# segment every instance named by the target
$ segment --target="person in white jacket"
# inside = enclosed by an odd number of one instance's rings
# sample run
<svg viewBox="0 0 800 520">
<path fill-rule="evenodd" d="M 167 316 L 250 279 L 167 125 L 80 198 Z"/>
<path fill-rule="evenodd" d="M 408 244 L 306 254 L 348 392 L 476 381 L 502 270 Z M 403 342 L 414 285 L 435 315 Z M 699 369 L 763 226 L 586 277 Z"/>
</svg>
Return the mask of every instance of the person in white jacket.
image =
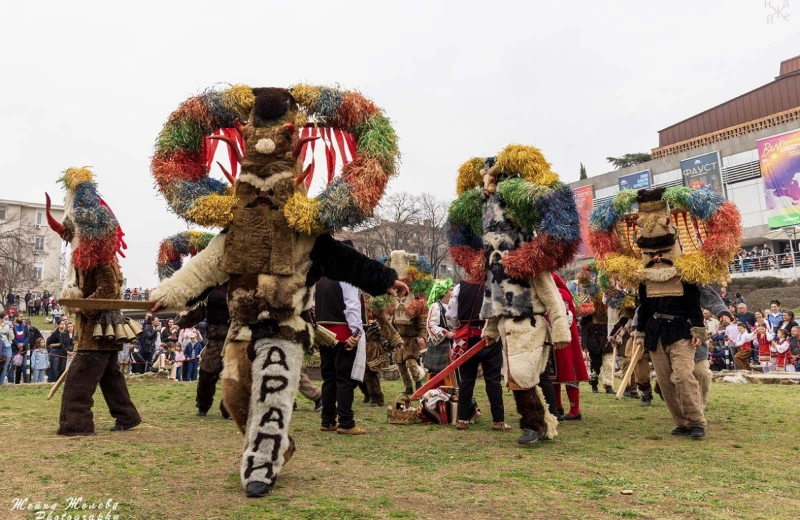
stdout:
<svg viewBox="0 0 800 520">
<path fill-rule="evenodd" d="M 737 351 L 734 357 L 736 368 L 742 370 L 751 370 L 750 362 L 752 347 L 752 343 L 756 338 L 756 333 L 750 332 L 746 324 L 740 322 L 737 324 L 738 338 L 733 341 L 734 346 L 737 347 Z"/>
<path fill-rule="evenodd" d="M 453 293 L 453 281 L 448 278 L 443 280 L 436 280 L 431 289 L 428 302 L 429 309 L 426 324 L 426 329 L 428 333 L 428 348 L 424 360 L 424 365 L 431 375 L 435 375 L 449 364 L 450 350 L 455 333 L 449 329 L 446 318 L 447 308 Z M 456 386 L 454 381 L 449 381 L 447 386 Z"/>
</svg>

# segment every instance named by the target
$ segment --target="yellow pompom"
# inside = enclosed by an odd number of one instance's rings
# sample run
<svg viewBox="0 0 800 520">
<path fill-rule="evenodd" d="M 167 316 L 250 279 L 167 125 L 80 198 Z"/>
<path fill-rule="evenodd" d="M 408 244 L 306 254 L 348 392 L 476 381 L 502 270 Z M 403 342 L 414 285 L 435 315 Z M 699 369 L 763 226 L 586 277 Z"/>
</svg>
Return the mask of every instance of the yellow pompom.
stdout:
<svg viewBox="0 0 800 520">
<path fill-rule="evenodd" d="M 724 282 L 728 277 L 727 265 L 721 263 L 715 259 L 706 255 L 701 252 L 692 252 L 694 253 L 685 254 L 675 258 L 674 265 L 683 280 L 688 283 L 701 284 L 709 284 L 715 282 Z"/>
<path fill-rule="evenodd" d="M 598 262 L 598 267 L 606 273 L 611 278 L 615 280 L 624 288 L 630 290 L 638 290 L 639 285 L 643 279 L 643 272 L 644 268 L 640 259 L 635 258 L 619 254 L 610 254 L 602 260 Z"/>
<path fill-rule="evenodd" d="M 458 171 L 457 186 L 457 194 L 459 195 L 476 187 L 482 186 L 483 182 L 481 174 L 485 164 L 485 159 L 478 157 L 470 159 L 461 166 Z"/>
<path fill-rule="evenodd" d="M 213 194 L 201 198 L 195 201 L 187 212 L 187 218 L 204 227 L 221 228 L 227 227 L 233 217 L 231 211 L 236 199 L 234 195 L 221 195 Z"/>
<path fill-rule="evenodd" d="M 246 85 L 238 84 L 233 86 L 221 93 L 221 101 L 226 107 L 237 112 L 241 120 L 247 120 L 255 101 L 255 97 L 252 91 L 252 88 Z"/>
<path fill-rule="evenodd" d="M 319 221 L 320 213 L 319 203 L 317 199 L 310 199 L 301 193 L 297 192 L 288 200 L 284 208 L 284 214 L 290 227 L 300 233 L 309 235 L 325 231 Z"/>
<path fill-rule="evenodd" d="M 290 88 L 290 92 L 297 102 L 303 109 L 313 111 L 320 96 L 320 87 L 302 83 Z"/>
<path fill-rule="evenodd" d="M 68 190 L 73 190 L 80 184 L 87 182 L 94 182 L 94 174 L 86 167 L 82 167 L 80 168 L 68 168 L 64 173 L 62 178 Z"/>
<path fill-rule="evenodd" d="M 517 145 L 509 145 L 498 154 L 496 163 L 502 172 L 508 174 L 518 173 L 525 179 L 538 184 L 549 186 L 558 181 L 558 177 L 551 169 L 551 165 L 544 157 L 541 151 L 537 148 L 531 146 Z"/>
</svg>

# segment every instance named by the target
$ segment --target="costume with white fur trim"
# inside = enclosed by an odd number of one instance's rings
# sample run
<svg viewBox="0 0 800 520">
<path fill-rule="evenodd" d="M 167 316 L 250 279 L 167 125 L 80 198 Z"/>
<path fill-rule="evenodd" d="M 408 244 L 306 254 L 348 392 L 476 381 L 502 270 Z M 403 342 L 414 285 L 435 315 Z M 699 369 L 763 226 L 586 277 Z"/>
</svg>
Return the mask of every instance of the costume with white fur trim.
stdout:
<svg viewBox="0 0 800 520">
<path fill-rule="evenodd" d="M 508 385 L 513 392 L 521 418 L 520 425 L 525 432 L 518 441 L 523 444 L 532 444 L 541 438 L 554 438 L 558 421 L 549 412 L 538 383 L 553 344 L 568 345 L 571 336 L 564 303 L 550 272 L 570 262 L 575 253 L 579 240 L 579 222 L 575 203 L 569 188 L 560 183 L 539 149 L 511 144 L 495 158 L 469 160 L 460 168 L 458 184 L 459 198 L 449 207 L 451 256 L 475 279 L 486 279 L 481 319 L 487 320 L 481 335 L 491 340 L 501 339 L 503 343 Z"/>
<path fill-rule="evenodd" d="M 241 464 L 241 480 L 249 496 L 265 496 L 294 450 L 288 431 L 304 353 L 311 348 L 314 331 L 310 312 L 313 286 L 322 276 L 354 285 L 370 294 L 381 295 L 396 282 L 395 272 L 332 239 L 330 232 L 365 219 L 379 200 L 397 159 L 396 138 L 382 111 L 356 93 L 323 88 L 301 90 L 299 86 L 292 89 L 235 87 L 222 94 L 212 92 L 193 98 L 173 114 L 162 132 L 152 170 L 164 195 L 178 215 L 205 224 L 212 215 L 220 217 L 211 223 L 226 228 L 200 253 L 160 286 L 151 296 L 167 308 L 181 308 L 195 303 L 208 288 L 227 282 L 231 324 L 224 349 L 223 396 L 225 406 L 246 438 Z M 342 177 L 333 180 L 319 197 L 308 199 L 304 181 L 312 172 L 297 160 L 310 138 L 299 138 L 298 126 L 309 116 L 350 130 L 358 146 L 356 156 L 344 166 Z M 208 112 L 209 120 L 198 121 L 196 138 L 201 149 L 205 135 L 225 124 L 234 124 L 222 139 L 229 143 L 232 155 L 238 156 L 243 170 L 231 192 L 220 187 L 220 183 L 180 168 L 179 159 L 189 156 L 192 169 L 203 164 L 195 150 L 171 147 L 181 130 L 175 123 L 194 116 L 202 104 Z M 232 101 L 234 88 L 243 94 L 239 102 Z M 247 125 L 232 121 L 236 115 L 247 118 Z M 185 200 L 186 194 L 202 193 L 196 200 Z M 240 157 L 238 137 L 243 139 L 244 155 Z M 236 130 L 237 140 L 229 137 Z"/>
</svg>

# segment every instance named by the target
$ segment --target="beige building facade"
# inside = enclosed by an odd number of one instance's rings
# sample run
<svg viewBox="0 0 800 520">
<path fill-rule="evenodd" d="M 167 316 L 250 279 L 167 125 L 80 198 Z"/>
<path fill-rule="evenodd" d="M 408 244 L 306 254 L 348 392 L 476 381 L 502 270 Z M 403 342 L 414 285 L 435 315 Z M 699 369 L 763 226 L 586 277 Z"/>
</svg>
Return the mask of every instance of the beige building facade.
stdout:
<svg viewBox="0 0 800 520">
<path fill-rule="evenodd" d="M 21 294 L 28 290 L 38 294 L 47 288 L 47 282 L 54 280 L 63 280 L 66 274 L 62 266 L 62 255 L 64 251 L 63 241 L 55 232 L 51 230 L 47 222 L 44 203 L 39 203 L 0 199 L 0 233 L 7 233 L 17 227 L 22 233 L 32 235 L 33 249 L 33 255 L 25 254 L 25 259 L 30 259 L 34 273 L 34 279 L 20 287 L 13 287 L 14 291 Z M 51 214 L 60 222 L 64 216 L 64 206 L 52 205 Z"/>
</svg>

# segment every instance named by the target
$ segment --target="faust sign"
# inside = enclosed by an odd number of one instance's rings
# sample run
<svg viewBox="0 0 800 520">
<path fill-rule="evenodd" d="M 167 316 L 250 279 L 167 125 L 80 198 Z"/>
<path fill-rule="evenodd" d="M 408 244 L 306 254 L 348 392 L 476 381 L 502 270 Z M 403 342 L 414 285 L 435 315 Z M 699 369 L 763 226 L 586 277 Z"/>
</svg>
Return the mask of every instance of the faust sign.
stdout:
<svg viewBox="0 0 800 520">
<path fill-rule="evenodd" d="M 699 156 L 682 160 L 680 164 L 684 185 L 696 189 L 703 189 L 712 190 L 723 196 L 720 159 L 718 151 Z"/>
</svg>

